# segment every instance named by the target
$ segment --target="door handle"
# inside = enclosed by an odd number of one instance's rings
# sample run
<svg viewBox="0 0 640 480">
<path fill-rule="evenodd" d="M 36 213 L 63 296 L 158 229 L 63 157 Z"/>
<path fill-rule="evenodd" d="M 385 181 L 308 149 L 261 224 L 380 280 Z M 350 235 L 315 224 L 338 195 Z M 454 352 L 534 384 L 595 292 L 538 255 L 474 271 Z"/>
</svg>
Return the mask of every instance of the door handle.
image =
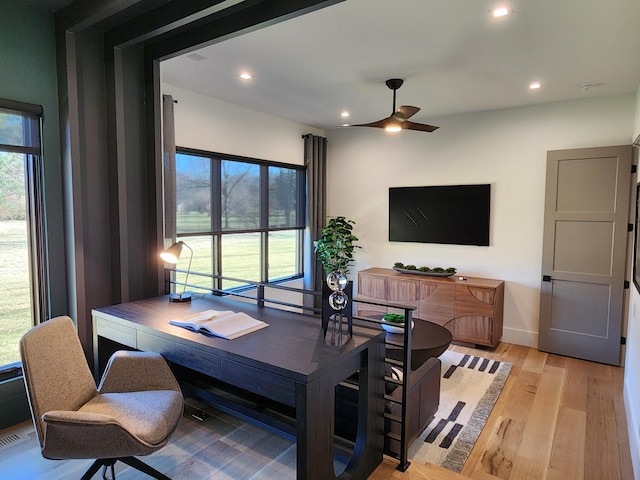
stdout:
<svg viewBox="0 0 640 480">
<path fill-rule="evenodd" d="M 550 282 L 551 280 L 551 276 L 549 275 L 543 275 L 542 280 L 545 282 Z"/>
</svg>

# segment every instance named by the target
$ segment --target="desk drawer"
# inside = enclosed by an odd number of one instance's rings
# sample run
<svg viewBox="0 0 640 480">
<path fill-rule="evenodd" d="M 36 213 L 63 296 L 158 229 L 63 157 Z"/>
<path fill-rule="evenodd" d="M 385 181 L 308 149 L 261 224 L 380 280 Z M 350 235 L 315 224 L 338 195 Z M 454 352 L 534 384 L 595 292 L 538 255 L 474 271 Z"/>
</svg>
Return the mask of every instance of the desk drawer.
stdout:
<svg viewBox="0 0 640 480">
<path fill-rule="evenodd" d="M 270 372 L 229 360 L 223 360 L 220 379 L 224 382 L 280 402 L 289 406 L 295 406 L 295 381 Z"/>
<path fill-rule="evenodd" d="M 194 348 L 153 335 L 139 331 L 137 335 L 138 346 L 139 350 L 161 353 L 166 360 L 191 369 L 215 378 L 220 378 L 220 358 L 218 355 Z"/>
<path fill-rule="evenodd" d="M 96 327 L 97 335 L 133 349 L 137 348 L 136 339 L 136 330 L 113 322 L 102 319 L 100 319 L 97 323 Z"/>
</svg>

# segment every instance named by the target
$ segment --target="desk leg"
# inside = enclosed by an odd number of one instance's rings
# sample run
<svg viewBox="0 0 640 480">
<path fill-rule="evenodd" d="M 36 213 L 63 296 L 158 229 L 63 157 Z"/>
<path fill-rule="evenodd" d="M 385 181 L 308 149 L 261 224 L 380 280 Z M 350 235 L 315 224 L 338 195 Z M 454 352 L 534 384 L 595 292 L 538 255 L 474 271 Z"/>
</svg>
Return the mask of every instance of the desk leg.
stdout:
<svg viewBox="0 0 640 480">
<path fill-rule="evenodd" d="M 333 443 L 335 403 L 335 386 L 360 368 L 360 379 L 358 429 L 355 447 L 352 458 L 345 470 L 338 478 L 342 480 L 358 480 L 368 478 L 382 460 L 384 426 L 383 421 L 383 373 L 384 344 L 380 341 L 353 358 L 347 358 L 331 371 L 315 381 L 308 384 L 297 384 L 296 401 L 297 459 L 297 480 L 332 480 L 336 478 L 333 465 Z"/>
</svg>

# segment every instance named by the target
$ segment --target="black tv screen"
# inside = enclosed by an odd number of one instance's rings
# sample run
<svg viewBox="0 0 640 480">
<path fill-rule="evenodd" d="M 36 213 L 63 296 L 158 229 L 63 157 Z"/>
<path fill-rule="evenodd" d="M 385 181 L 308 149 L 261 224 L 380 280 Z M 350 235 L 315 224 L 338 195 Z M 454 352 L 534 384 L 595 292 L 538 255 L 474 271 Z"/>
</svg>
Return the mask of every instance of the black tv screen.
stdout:
<svg viewBox="0 0 640 480">
<path fill-rule="evenodd" d="M 491 191 L 490 184 L 480 184 L 478 185 L 457 185 L 389 188 L 389 241 L 470 245 L 489 246 L 490 206 Z"/>
</svg>

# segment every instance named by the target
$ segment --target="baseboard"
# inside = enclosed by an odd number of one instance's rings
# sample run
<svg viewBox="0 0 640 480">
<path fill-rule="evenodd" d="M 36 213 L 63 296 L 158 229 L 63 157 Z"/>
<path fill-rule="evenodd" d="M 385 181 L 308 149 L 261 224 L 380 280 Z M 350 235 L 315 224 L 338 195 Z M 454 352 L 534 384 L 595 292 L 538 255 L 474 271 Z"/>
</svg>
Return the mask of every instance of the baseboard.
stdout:
<svg viewBox="0 0 640 480">
<path fill-rule="evenodd" d="M 29 419 L 31 415 L 25 390 L 23 378 L 20 377 L 0 382 L 0 430 L 15 425 Z"/>
<path fill-rule="evenodd" d="M 638 410 L 637 399 L 635 401 L 630 398 L 630 389 L 625 381 L 623 397 L 624 395 L 624 399 L 630 450 L 634 474 L 634 478 L 640 479 L 640 419 L 636 416 L 638 412 L 635 410 Z"/>
<path fill-rule="evenodd" d="M 535 348 L 537 349 L 538 345 L 538 332 L 534 332 L 516 329 L 505 327 L 503 327 L 503 334 L 501 340 L 503 342 Z"/>
</svg>

